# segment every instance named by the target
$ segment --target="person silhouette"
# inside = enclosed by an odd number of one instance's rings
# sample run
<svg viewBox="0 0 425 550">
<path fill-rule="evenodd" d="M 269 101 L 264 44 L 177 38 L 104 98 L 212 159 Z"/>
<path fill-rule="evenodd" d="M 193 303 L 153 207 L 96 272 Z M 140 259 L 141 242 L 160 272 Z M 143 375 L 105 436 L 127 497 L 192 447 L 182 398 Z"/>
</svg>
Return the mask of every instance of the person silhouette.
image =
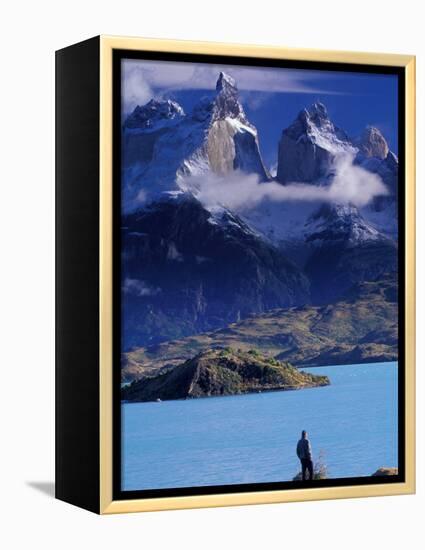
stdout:
<svg viewBox="0 0 425 550">
<path fill-rule="evenodd" d="M 313 469 L 312 452 L 311 445 L 309 441 L 307 432 L 304 429 L 301 434 L 301 439 L 297 442 L 296 452 L 299 459 L 301 463 L 302 475 L 302 480 L 305 481 L 306 479 L 306 472 L 309 471 L 309 480 L 313 480 Z"/>
</svg>

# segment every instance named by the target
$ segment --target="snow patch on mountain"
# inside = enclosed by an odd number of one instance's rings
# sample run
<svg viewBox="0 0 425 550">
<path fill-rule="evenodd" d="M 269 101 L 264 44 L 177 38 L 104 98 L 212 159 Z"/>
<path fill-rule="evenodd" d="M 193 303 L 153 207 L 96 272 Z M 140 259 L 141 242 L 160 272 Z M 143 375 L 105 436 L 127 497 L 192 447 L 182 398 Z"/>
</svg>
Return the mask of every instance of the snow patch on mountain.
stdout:
<svg viewBox="0 0 425 550">
<path fill-rule="evenodd" d="M 352 205 L 334 205 L 324 205 L 315 212 L 308 220 L 305 227 L 306 231 L 305 234 L 306 242 L 318 246 L 326 245 L 327 246 L 343 242 L 345 246 L 352 247 L 366 242 L 387 240 L 387 238 L 363 218 L 356 207 Z"/>
<path fill-rule="evenodd" d="M 225 119 L 227 123 L 231 125 L 234 128 L 235 132 L 248 132 L 254 136 L 258 136 L 257 131 L 255 127 L 248 125 L 240 120 L 235 118 L 227 117 Z"/>
<path fill-rule="evenodd" d="M 145 106 L 137 106 L 131 114 L 125 119 L 124 127 L 130 131 L 132 130 L 136 131 L 142 129 L 146 131 L 152 131 L 165 126 L 170 123 L 170 121 L 178 122 L 185 114 L 183 109 L 177 102 L 170 100 L 159 101 L 152 98 Z"/>
<path fill-rule="evenodd" d="M 305 126 L 304 133 L 299 136 L 297 142 L 305 141 L 309 141 L 321 148 L 335 155 L 343 153 L 356 153 L 357 149 L 350 143 L 348 138 L 344 132 L 336 127 L 331 121 L 328 116 L 327 111 L 324 105 L 320 103 L 315 103 L 309 110 L 305 109 L 300 115 L 301 120 L 303 120 Z"/>
</svg>

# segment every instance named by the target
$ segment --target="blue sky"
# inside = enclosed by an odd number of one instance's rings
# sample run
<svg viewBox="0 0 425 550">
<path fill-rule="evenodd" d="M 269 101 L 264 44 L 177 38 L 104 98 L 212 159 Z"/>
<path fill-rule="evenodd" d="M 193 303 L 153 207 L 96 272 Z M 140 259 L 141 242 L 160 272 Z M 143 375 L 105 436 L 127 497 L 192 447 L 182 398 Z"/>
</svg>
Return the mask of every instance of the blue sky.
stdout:
<svg viewBox="0 0 425 550">
<path fill-rule="evenodd" d="M 390 75 L 269 68 L 134 60 L 124 60 L 122 88 L 123 102 L 123 113 L 129 113 L 137 104 L 142 105 L 152 98 L 171 98 L 179 102 L 186 112 L 190 112 L 194 104 L 202 97 L 213 91 L 219 72 L 223 71 L 234 77 L 238 85 L 243 105 L 249 119 L 258 128 L 261 150 L 266 164 L 271 167 L 277 160 L 277 146 L 282 130 L 292 123 L 300 110 L 317 100 L 323 101 L 333 122 L 352 136 L 357 136 L 368 124 L 378 127 L 386 138 L 392 150 L 397 153 L 397 76 Z"/>
</svg>

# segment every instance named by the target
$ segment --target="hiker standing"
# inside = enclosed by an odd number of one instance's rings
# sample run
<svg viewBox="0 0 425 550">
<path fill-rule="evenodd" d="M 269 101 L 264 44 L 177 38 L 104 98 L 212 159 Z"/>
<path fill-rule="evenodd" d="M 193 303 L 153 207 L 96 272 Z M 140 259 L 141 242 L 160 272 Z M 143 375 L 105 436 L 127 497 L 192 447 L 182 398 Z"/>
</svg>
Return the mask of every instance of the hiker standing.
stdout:
<svg viewBox="0 0 425 550">
<path fill-rule="evenodd" d="M 306 480 L 306 472 L 308 469 L 309 475 L 309 480 L 313 480 L 313 470 L 312 451 L 307 432 L 303 430 L 301 435 L 301 439 L 298 441 L 296 449 L 297 455 L 301 462 L 302 474 L 302 481 Z"/>
</svg>

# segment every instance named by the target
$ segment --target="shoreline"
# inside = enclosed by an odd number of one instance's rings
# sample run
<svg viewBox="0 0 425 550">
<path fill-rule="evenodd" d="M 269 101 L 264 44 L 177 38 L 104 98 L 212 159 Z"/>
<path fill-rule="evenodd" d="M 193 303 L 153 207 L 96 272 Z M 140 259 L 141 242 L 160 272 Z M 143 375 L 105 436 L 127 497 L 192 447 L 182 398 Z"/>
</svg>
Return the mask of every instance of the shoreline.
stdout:
<svg viewBox="0 0 425 550">
<path fill-rule="evenodd" d="M 230 397 L 254 395 L 265 393 L 272 393 L 292 391 L 301 391 L 305 389 L 318 389 L 328 387 L 332 384 L 330 382 L 326 384 L 313 384 L 300 387 L 293 386 L 284 388 L 279 387 L 240 392 L 236 393 L 229 393 L 221 395 L 213 395 L 191 396 L 174 399 L 166 399 L 138 401 L 134 400 L 120 400 L 120 404 L 129 404 L 150 403 L 184 401 L 201 400 L 205 399 Z"/>
</svg>

